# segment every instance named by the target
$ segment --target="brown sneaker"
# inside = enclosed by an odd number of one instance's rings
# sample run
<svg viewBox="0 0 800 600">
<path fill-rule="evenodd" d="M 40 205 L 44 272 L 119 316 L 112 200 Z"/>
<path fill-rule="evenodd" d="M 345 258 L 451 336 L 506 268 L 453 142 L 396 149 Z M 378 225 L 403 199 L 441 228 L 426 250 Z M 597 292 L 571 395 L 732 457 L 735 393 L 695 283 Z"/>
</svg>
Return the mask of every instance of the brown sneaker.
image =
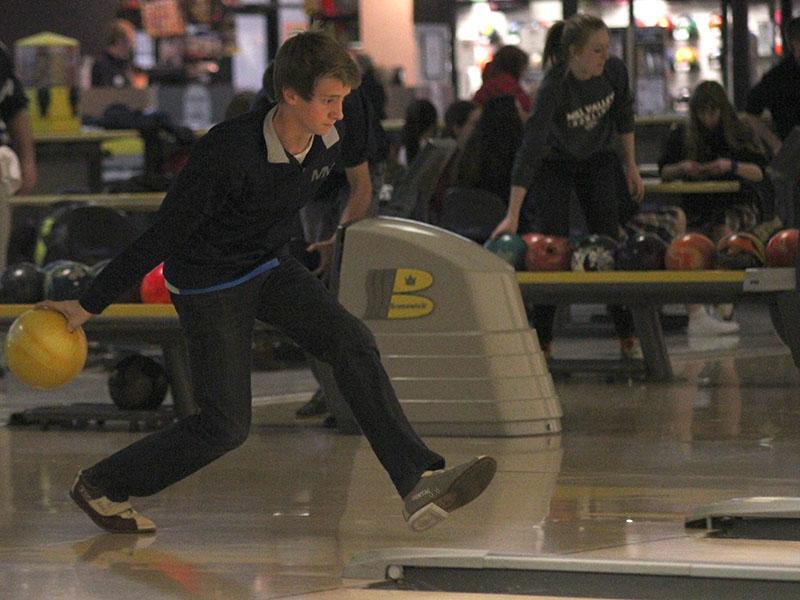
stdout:
<svg viewBox="0 0 800 600">
<path fill-rule="evenodd" d="M 69 493 L 70 496 L 83 511 L 101 528 L 113 533 L 153 533 L 157 530 L 155 524 L 149 519 L 137 513 L 128 502 L 115 502 L 106 497 L 101 491 L 96 489 L 86 482 L 80 470 Z"/>
</svg>

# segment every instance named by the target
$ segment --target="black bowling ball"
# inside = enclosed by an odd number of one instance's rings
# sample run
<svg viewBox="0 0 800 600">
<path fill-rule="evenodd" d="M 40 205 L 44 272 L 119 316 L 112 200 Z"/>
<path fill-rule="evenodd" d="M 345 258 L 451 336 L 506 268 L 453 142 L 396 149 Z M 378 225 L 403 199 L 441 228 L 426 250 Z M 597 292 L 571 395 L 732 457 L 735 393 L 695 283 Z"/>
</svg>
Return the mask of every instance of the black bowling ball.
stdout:
<svg viewBox="0 0 800 600">
<path fill-rule="evenodd" d="M 43 269 L 45 274 L 44 283 L 44 298 L 51 300 L 78 300 L 92 280 L 92 273 L 90 268 L 80 262 L 60 260 L 47 264 Z"/>
<path fill-rule="evenodd" d="M 168 387 L 168 381 L 165 369 L 162 365 L 153 359 L 139 354 L 134 354 L 120 360 L 111 374 L 108 381 L 109 393 L 114 404 L 119 408 L 125 410 L 155 410 L 163 403 Z"/>
<path fill-rule="evenodd" d="M 640 233 L 630 237 L 618 247 L 615 257 L 615 262 L 617 270 L 664 270 L 667 243 L 657 235 L 652 233 Z"/>
<path fill-rule="evenodd" d="M 5 270 L 0 278 L 0 288 L 2 292 L 2 301 L 8 303 L 18 303 L 23 304 L 36 303 L 43 299 L 44 282 L 45 276 L 40 268 L 32 262 L 20 262 L 10 266 Z"/>
</svg>

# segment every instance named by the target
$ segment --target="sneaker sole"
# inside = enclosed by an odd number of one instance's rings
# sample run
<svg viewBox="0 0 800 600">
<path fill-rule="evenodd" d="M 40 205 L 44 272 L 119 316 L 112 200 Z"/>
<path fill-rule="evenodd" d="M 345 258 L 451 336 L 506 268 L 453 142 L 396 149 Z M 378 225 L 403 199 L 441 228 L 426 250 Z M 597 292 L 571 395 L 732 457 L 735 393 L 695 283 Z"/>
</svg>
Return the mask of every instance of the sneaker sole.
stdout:
<svg viewBox="0 0 800 600">
<path fill-rule="evenodd" d="M 408 517 L 408 525 L 414 532 L 419 532 L 429 529 L 447 518 L 451 512 L 467 504 L 477 498 L 488 486 L 496 473 L 497 465 L 495 459 L 485 456 L 480 458 L 453 481 L 448 489 L 434 501 L 427 504 Z"/>
<path fill-rule="evenodd" d="M 112 528 L 105 523 L 102 517 L 98 517 L 95 512 L 81 496 L 75 492 L 74 488 L 69 489 L 69 496 L 86 515 L 100 528 L 111 533 L 120 534 L 153 534 L 156 530 L 155 528 L 147 529 L 135 529 L 137 530 Z"/>
</svg>

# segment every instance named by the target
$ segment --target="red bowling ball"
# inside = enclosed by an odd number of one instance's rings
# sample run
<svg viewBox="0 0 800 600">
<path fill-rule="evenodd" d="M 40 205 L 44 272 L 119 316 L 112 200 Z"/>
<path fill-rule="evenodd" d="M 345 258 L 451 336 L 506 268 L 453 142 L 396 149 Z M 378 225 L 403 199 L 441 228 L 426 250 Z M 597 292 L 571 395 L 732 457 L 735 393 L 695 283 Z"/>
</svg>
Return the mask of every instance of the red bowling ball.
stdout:
<svg viewBox="0 0 800 600">
<path fill-rule="evenodd" d="M 538 233 L 528 233 L 521 236 L 527 247 L 525 258 L 525 268 L 529 271 L 561 271 L 570 270 L 570 265 L 572 250 L 569 241 L 565 238 Z"/>
<path fill-rule="evenodd" d="M 140 287 L 140 295 L 143 303 L 171 303 L 171 298 L 167 289 L 163 273 L 163 263 L 161 263 L 147 274 L 142 280 Z"/>
<path fill-rule="evenodd" d="M 770 267 L 787 267 L 794 266 L 796 261 L 798 245 L 798 238 L 800 230 L 792 228 L 779 231 L 772 236 L 769 241 L 766 248 L 766 253 L 767 265 Z"/>
<path fill-rule="evenodd" d="M 665 256 L 665 265 L 668 270 L 700 270 L 712 268 L 712 262 L 716 249 L 714 243 L 707 237 L 698 233 L 688 233 L 674 239 L 668 247 Z"/>
</svg>

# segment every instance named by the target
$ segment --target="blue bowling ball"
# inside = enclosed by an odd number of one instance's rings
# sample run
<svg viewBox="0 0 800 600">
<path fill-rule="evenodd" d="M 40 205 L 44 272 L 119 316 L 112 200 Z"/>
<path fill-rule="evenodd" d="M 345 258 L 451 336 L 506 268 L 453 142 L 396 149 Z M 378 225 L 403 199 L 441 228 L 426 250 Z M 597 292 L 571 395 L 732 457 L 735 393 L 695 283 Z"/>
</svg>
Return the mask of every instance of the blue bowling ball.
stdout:
<svg viewBox="0 0 800 600">
<path fill-rule="evenodd" d="M 515 234 L 506 233 L 493 240 L 488 240 L 484 245 L 485 248 L 512 265 L 515 269 L 520 270 L 524 269 L 524 259 L 527 248 L 526 244 L 521 237 Z"/>
</svg>

